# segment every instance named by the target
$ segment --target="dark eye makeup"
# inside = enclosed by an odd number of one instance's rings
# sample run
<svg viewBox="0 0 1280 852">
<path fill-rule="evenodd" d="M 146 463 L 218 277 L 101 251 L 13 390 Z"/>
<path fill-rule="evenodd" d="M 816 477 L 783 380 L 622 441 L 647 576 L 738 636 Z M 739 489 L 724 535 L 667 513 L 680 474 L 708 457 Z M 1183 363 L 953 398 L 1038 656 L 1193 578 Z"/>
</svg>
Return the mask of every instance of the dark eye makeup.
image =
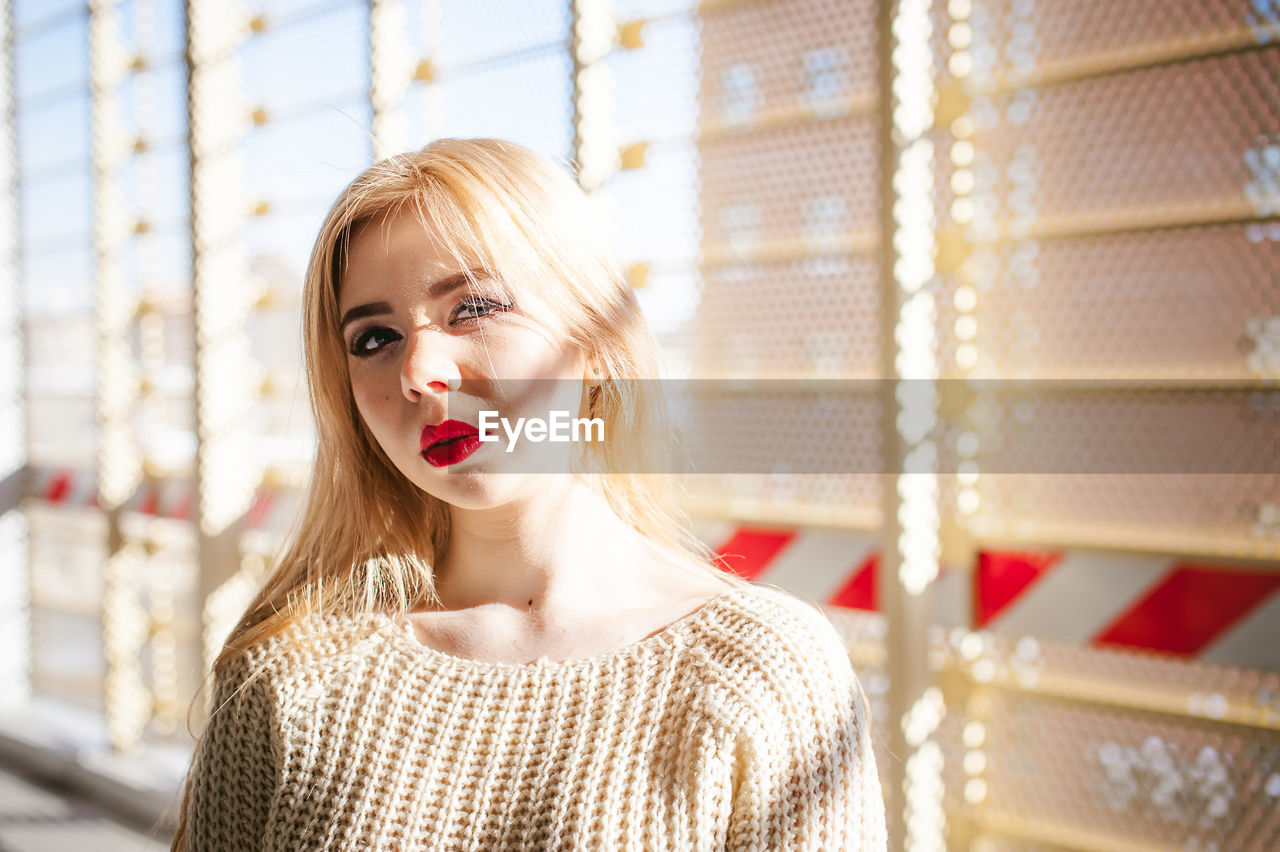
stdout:
<svg viewBox="0 0 1280 852">
<path fill-rule="evenodd" d="M 478 295 L 470 295 L 463 298 L 453 310 L 450 315 L 450 324 L 455 325 L 460 322 L 465 322 L 478 319 L 491 313 L 509 311 L 514 305 Z"/>
<path fill-rule="evenodd" d="M 451 327 L 474 323 L 490 314 L 512 310 L 513 304 L 477 295 L 469 295 L 460 300 L 450 313 L 448 322 Z M 384 347 L 402 339 L 402 335 L 384 326 L 374 326 L 360 332 L 354 336 L 348 348 L 349 353 L 355 357 L 368 357 L 377 353 Z"/>
<path fill-rule="evenodd" d="M 367 357 L 376 353 L 381 350 L 383 346 L 393 343 L 401 339 L 401 335 L 387 328 L 378 326 L 365 330 L 354 337 L 349 347 L 349 353 L 356 357 Z"/>
</svg>

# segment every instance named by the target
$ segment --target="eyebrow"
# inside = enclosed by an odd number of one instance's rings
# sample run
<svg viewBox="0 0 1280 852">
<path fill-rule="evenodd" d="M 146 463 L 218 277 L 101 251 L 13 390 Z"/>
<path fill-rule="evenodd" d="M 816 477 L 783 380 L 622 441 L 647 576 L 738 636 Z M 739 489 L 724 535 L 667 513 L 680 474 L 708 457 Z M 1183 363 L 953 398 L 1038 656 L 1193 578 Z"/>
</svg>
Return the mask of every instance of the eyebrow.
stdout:
<svg viewBox="0 0 1280 852">
<path fill-rule="evenodd" d="M 439 299 L 468 282 L 472 278 L 486 278 L 484 271 L 478 267 L 467 271 L 455 273 L 438 280 L 427 286 L 427 297 L 431 299 Z M 377 301 L 356 306 L 347 311 L 341 319 L 339 329 L 344 330 L 349 323 L 363 318 L 391 313 L 393 308 L 388 301 Z"/>
<path fill-rule="evenodd" d="M 340 331 L 345 329 L 348 324 L 362 318 L 390 313 L 393 309 L 389 302 L 380 301 L 360 305 L 352 308 L 345 313 L 340 323 Z"/>
</svg>

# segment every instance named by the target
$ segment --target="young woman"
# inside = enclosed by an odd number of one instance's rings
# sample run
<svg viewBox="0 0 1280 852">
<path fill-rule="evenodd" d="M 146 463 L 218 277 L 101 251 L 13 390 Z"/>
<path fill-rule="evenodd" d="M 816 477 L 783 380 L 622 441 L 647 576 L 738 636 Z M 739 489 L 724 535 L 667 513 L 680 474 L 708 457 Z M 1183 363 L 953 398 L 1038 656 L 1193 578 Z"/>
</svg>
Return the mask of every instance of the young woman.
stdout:
<svg viewBox="0 0 1280 852">
<path fill-rule="evenodd" d="M 844 647 L 821 611 L 775 589 L 749 585 L 714 566 L 665 508 L 666 477 L 658 475 L 662 434 L 655 345 L 596 228 L 588 203 L 569 176 L 546 159 L 509 142 L 445 140 L 372 166 L 342 193 L 322 226 L 306 275 L 304 306 L 305 351 L 319 444 L 309 499 L 298 535 L 216 660 L 213 708 L 189 775 L 176 849 L 883 849 L 886 844 L 883 806 L 863 697 Z M 538 441 L 480 440 L 481 418 L 531 422 L 557 412 L 599 422 L 603 440 Z"/>
</svg>

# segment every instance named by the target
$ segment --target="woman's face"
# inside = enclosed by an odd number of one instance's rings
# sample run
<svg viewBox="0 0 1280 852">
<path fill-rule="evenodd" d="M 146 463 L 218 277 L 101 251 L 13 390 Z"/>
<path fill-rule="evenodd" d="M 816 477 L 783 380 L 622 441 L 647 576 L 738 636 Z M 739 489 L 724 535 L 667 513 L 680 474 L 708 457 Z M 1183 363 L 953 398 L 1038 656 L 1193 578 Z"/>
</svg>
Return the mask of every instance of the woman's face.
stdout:
<svg viewBox="0 0 1280 852">
<path fill-rule="evenodd" d="M 509 436 L 500 424 L 487 430 L 499 440 L 479 441 L 481 411 L 490 425 L 503 417 L 513 429 L 520 417 L 548 419 L 554 410 L 579 418 L 585 366 L 582 350 L 568 338 L 565 322 L 530 291 L 475 273 L 480 282 L 471 287 L 461 265 L 442 245 L 433 230 L 408 212 L 361 228 L 352 239 L 338 295 L 342 339 L 346 350 L 352 393 L 365 424 L 388 457 L 409 480 L 428 493 L 460 508 L 489 508 L 532 493 L 531 470 L 569 471 L 570 443 L 531 442 L 522 435 L 508 453 Z"/>
</svg>

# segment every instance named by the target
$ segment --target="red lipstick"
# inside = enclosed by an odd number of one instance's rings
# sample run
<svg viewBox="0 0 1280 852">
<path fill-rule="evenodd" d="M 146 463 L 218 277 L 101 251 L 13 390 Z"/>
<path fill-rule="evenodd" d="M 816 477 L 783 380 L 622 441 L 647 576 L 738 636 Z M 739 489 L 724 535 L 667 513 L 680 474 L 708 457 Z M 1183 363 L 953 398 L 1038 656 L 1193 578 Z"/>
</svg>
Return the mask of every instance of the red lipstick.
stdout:
<svg viewBox="0 0 1280 852">
<path fill-rule="evenodd" d="M 424 428 L 420 440 L 420 452 L 428 463 L 436 467 L 444 467 L 458 463 L 466 459 L 478 449 L 480 445 L 478 428 L 465 422 L 456 420 L 448 420 L 434 426 L 429 425 Z"/>
</svg>

